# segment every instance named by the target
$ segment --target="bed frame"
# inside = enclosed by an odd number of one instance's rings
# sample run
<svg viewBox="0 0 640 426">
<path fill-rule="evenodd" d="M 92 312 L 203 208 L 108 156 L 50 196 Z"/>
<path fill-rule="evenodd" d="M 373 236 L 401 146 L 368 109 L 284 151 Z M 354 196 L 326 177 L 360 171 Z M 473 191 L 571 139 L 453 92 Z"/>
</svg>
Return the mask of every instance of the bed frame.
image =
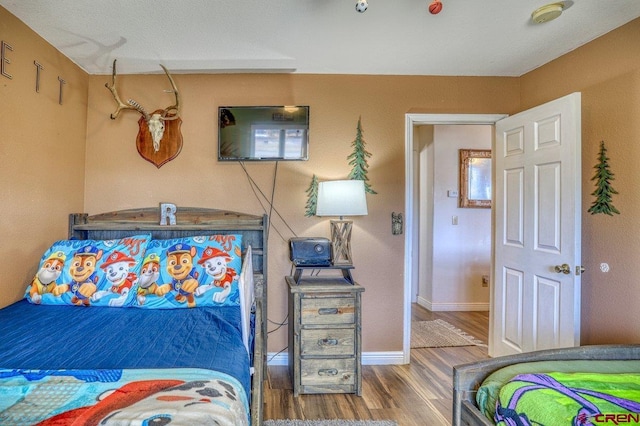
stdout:
<svg viewBox="0 0 640 426">
<path fill-rule="evenodd" d="M 475 402 L 475 395 L 477 390 L 487 376 L 499 369 L 513 364 L 538 361 L 547 361 L 556 360 L 560 361 L 583 360 L 640 360 L 640 345 L 594 345 L 569 348 L 545 350 L 494 358 L 456 366 L 453 367 L 453 425 L 484 425 L 488 426 L 493 425 L 478 409 Z"/>
<path fill-rule="evenodd" d="M 225 234 L 242 234 L 242 248 L 243 254 L 251 244 L 254 275 L 256 316 L 254 355 L 254 371 L 252 382 L 250 411 L 251 410 L 251 425 L 261 425 L 263 417 L 263 387 L 266 376 L 267 302 L 267 244 L 268 220 L 266 215 L 258 216 L 216 209 L 181 207 L 177 208 L 175 225 L 160 225 L 160 207 L 123 210 L 93 215 L 83 214 L 71 214 L 69 218 L 69 238 L 102 240 L 115 239 L 142 233 L 150 233 L 154 239 L 166 239 L 198 235 Z"/>
</svg>

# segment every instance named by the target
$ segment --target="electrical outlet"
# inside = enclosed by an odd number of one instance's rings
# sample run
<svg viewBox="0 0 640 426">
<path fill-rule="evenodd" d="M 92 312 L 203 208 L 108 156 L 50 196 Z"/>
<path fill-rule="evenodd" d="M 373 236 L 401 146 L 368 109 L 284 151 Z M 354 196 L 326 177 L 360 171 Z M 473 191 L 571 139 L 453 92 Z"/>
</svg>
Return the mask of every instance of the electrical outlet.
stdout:
<svg viewBox="0 0 640 426">
<path fill-rule="evenodd" d="M 488 287 L 489 283 L 489 275 L 482 275 L 482 287 Z"/>
</svg>

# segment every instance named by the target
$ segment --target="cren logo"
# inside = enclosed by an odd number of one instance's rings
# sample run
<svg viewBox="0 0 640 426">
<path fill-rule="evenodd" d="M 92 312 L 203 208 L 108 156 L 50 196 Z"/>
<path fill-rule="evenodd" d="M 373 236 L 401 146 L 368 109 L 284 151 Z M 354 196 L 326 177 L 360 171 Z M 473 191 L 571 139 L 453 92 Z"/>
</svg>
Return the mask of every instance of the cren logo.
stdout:
<svg viewBox="0 0 640 426">
<path fill-rule="evenodd" d="M 629 425 L 627 424 L 640 424 L 640 413 L 611 413 L 605 414 L 601 413 L 592 415 L 588 415 L 582 412 L 576 419 L 579 425 L 598 424 Z"/>
</svg>

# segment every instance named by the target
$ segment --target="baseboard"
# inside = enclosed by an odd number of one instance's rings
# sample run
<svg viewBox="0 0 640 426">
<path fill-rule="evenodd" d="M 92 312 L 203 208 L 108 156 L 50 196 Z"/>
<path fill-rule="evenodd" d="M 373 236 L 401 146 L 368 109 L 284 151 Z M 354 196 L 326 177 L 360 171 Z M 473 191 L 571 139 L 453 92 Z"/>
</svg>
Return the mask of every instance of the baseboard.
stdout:
<svg viewBox="0 0 640 426">
<path fill-rule="evenodd" d="M 389 365 L 404 364 L 404 356 L 402 351 L 395 351 L 391 352 L 366 352 L 362 354 L 362 359 L 361 361 L 363 365 Z"/>
<path fill-rule="evenodd" d="M 361 361 L 362 365 L 390 365 L 403 364 L 404 360 L 403 351 L 392 351 L 390 352 L 366 352 L 362 354 Z M 288 353 L 268 353 L 267 357 L 268 365 L 273 366 L 284 366 L 288 365 Z"/>
<path fill-rule="evenodd" d="M 288 365 L 288 353 L 284 352 L 279 352 L 281 353 L 268 353 L 267 356 L 267 363 L 268 365 L 279 366 L 284 366 Z"/>
<path fill-rule="evenodd" d="M 432 306 L 431 301 L 428 300 L 420 296 L 417 296 L 416 301 L 416 302 L 418 305 L 423 307 L 428 310 L 432 311 L 431 304 Z"/>
<path fill-rule="evenodd" d="M 434 303 L 425 299 L 421 297 L 417 297 L 416 303 L 421 306 L 433 312 L 440 311 L 489 311 L 489 302 L 475 303 L 476 302 L 468 303 Z"/>
</svg>

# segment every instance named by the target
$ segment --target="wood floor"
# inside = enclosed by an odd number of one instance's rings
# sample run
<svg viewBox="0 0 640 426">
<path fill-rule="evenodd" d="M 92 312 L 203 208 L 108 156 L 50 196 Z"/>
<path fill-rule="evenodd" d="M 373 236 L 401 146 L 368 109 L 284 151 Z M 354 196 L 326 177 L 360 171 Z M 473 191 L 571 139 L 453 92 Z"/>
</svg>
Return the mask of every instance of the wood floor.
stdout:
<svg viewBox="0 0 640 426">
<path fill-rule="evenodd" d="M 269 366 L 268 371 L 268 383 L 265 392 L 265 419 L 345 419 L 368 420 L 396 420 L 400 426 L 451 425 L 452 399 L 452 366 L 487 358 L 487 348 L 478 346 L 446 348 L 424 348 L 411 350 L 411 361 L 409 365 L 385 365 L 379 366 L 363 365 L 362 370 L 362 397 L 349 394 L 302 395 L 294 399 L 286 366 Z M 414 321 L 442 319 L 480 340 L 487 342 L 489 312 L 431 312 L 415 304 L 411 312 Z"/>
</svg>

